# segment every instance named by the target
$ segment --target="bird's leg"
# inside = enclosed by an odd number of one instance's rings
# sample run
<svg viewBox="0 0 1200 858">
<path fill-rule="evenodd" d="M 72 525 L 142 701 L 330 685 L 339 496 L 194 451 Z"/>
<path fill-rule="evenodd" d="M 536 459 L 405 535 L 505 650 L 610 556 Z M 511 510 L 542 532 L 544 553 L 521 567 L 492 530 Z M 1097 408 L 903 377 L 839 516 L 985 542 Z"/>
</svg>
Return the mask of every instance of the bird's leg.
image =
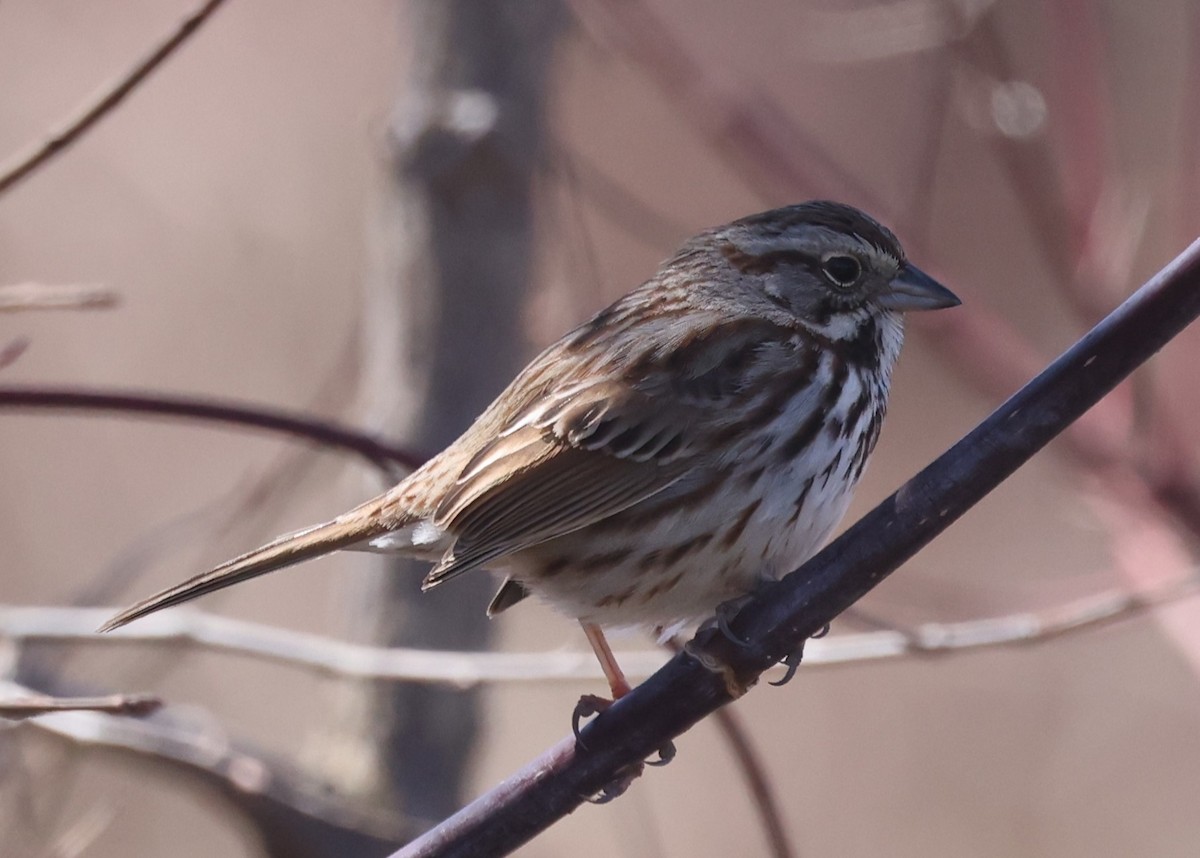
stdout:
<svg viewBox="0 0 1200 858">
<path fill-rule="evenodd" d="M 603 713 L 617 700 L 629 693 L 631 688 L 602 630 L 598 625 L 580 621 L 586 637 L 598 660 L 610 686 L 611 699 L 591 694 L 582 695 L 575 708 L 572 719 L 572 728 L 577 742 L 581 748 L 587 749 L 580 737 L 580 723 L 582 719 Z M 615 783 L 606 788 L 601 795 L 601 801 L 610 800 L 620 794 L 640 771 L 639 763 L 638 772 L 623 778 L 624 782 L 620 787 Z M 673 743 L 669 742 L 658 750 L 659 758 L 647 764 L 659 766 L 664 765 L 675 756 L 676 750 Z"/>
<path fill-rule="evenodd" d="M 581 622 L 584 633 L 600 664 L 610 687 L 612 698 L 609 704 L 627 694 L 631 689 L 601 628 L 596 624 Z"/>
<path fill-rule="evenodd" d="M 605 698 L 592 694 L 586 694 L 581 696 L 574 710 L 572 721 L 572 729 L 578 742 L 580 738 L 580 723 L 582 719 L 599 714 L 608 709 L 614 701 L 628 693 L 631 689 L 600 627 L 594 624 L 581 621 L 581 625 L 586 637 L 598 660 L 609 684 L 612 698 Z"/>
</svg>

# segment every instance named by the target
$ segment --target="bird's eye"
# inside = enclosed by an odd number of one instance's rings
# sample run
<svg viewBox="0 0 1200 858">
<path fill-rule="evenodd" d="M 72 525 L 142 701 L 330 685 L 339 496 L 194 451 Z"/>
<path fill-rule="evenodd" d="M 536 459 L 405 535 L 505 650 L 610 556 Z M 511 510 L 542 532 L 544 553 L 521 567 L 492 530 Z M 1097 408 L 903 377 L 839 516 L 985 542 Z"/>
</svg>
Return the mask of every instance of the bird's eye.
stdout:
<svg viewBox="0 0 1200 858">
<path fill-rule="evenodd" d="M 861 264 L 857 258 L 847 255 L 832 255 L 822 261 L 822 270 L 825 275 L 834 286 L 843 289 L 853 286 L 859 278 L 862 272 Z"/>
</svg>

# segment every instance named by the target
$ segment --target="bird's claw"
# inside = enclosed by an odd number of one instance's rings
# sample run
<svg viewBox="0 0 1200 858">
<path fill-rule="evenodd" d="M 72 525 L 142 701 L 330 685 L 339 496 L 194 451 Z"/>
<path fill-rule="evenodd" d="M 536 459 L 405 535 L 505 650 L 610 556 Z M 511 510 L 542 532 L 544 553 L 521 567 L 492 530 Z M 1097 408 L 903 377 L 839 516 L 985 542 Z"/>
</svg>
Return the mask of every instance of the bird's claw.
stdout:
<svg viewBox="0 0 1200 858">
<path fill-rule="evenodd" d="M 644 767 L 642 763 L 635 763 L 622 769 L 614 779 L 603 787 L 599 792 L 591 796 L 584 796 L 589 803 L 600 805 L 608 803 L 624 794 L 632 784 L 642 773 Z"/>
<path fill-rule="evenodd" d="M 595 804 L 605 804 L 622 795 L 643 772 L 645 766 L 661 767 L 672 761 L 678 752 L 673 742 L 669 741 L 658 749 L 656 759 L 631 764 L 620 771 L 615 778 L 595 795 L 587 796 L 586 800 Z M 572 713 L 572 731 L 578 746 L 583 752 L 588 750 L 581 736 L 583 720 L 601 714 L 613 705 L 613 700 L 596 695 L 586 694 L 581 696 Z"/>
<path fill-rule="evenodd" d="M 769 684 L 775 687 L 780 687 L 791 681 L 802 662 L 804 650 L 804 642 L 797 649 L 783 658 L 779 663 L 785 665 L 786 669 L 785 673 L 778 681 L 770 681 Z M 812 635 L 808 639 L 820 639 L 828 635 L 830 631 L 830 624 L 826 623 L 822 628 Z"/>
<path fill-rule="evenodd" d="M 787 684 L 793 678 L 801 663 L 803 655 L 803 644 L 793 652 L 784 657 L 779 663 L 785 665 L 787 669 L 783 677 L 775 681 L 769 681 L 770 686 L 779 687 Z"/>
<path fill-rule="evenodd" d="M 572 731 L 578 746 L 584 750 L 588 749 L 581 737 L 581 723 L 584 719 L 598 715 L 607 710 L 612 704 L 613 700 L 592 694 L 584 694 L 578 700 L 572 714 Z"/>
<path fill-rule="evenodd" d="M 736 598 L 719 604 L 715 611 L 715 620 L 717 628 L 726 639 L 740 646 L 745 646 L 747 641 L 732 630 L 731 623 L 745 603 L 745 598 Z"/>
<path fill-rule="evenodd" d="M 658 755 L 656 759 L 645 761 L 645 764 L 654 767 L 661 767 L 666 765 L 674 759 L 677 753 L 677 750 L 673 742 L 667 741 L 665 744 L 658 748 L 657 753 Z"/>
</svg>

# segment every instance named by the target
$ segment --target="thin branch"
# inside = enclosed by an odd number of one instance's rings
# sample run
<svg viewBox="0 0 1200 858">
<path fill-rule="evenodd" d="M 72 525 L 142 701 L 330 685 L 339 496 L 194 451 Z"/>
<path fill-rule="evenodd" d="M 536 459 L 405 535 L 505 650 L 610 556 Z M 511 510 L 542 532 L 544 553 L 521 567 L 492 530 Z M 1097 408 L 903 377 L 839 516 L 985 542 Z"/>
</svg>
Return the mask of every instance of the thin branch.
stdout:
<svg viewBox="0 0 1200 858">
<path fill-rule="evenodd" d="M 359 431 L 331 422 L 266 407 L 244 405 L 225 401 L 166 394 L 149 394 L 91 389 L 24 386 L 2 386 L 0 390 L 0 408 L 88 410 L 184 418 L 232 424 L 283 433 L 322 445 L 356 453 L 377 467 L 390 472 L 396 464 L 414 470 L 424 461 L 421 456 Z"/>
<path fill-rule="evenodd" d="M 714 712 L 715 725 L 724 738 L 749 790 L 749 796 L 757 811 L 765 833 L 769 854 L 775 858 L 794 858 L 796 852 L 783 821 L 783 814 L 765 767 L 740 718 L 732 709 L 725 707 Z M 665 645 L 675 654 L 682 652 L 685 644 L 682 638 L 670 638 Z"/>
<path fill-rule="evenodd" d="M 112 613 L 109 608 L 76 608 L 0 606 L 0 638 L 19 643 L 87 643 L 91 645 L 168 644 L 193 646 L 287 665 L 330 677 L 443 684 L 463 688 L 494 682 L 544 682 L 550 680 L 580 681 L 602 677 L 591 652 L 551 651 L 522 653 L 438 651 L 361 645 L 318 635 L 296 632 L 185 609 L 153 615 L 140 622 L 105 635 L 95 635 L 95 629 Z M 622 654 L 622 664 L 631 675 L 646 676 L 662 665 L 665 656 L 661 649 Z"/>
<path fill-rule="evenodd" d="M 89 101 L 82 106 L 57 130 L 40 142 L 32 144 L 0 165 L 0 196 L 74 143 L 88 130 L 116 107 L 162 63 L 193 34 L 225 0 L 207 0 L 180 22 L 172 32 L 141 60 L 123 75 L 103 88 Z"/>
<path fill-rule="evenodd" d="M 581 22 L 598 30 L 600 41 L 613 46 L 660 88 L 673 105 L 703 134 L 709 145 L 734 165 L 744 182 L 765 200 L 779 202 L 780 194 L 802 188 L 819 195 L 847 198 L 872 211 L 887 212 L 892 208 L 838 162 L 828 150 L 771 103 L 767 96 L 744 82 L 719 87 L 712 79 L 711 64 L 703 64 L 676 36 L 669 25 L 641 0 L 575 0 L 570 4 Z"/>
<path fill-rule="evenodd" d="M 162 705 L 161 699 L 152 695 L 138 694 L 119 694 L 100 697 L 56 697 L 40 694 L 23 694 L 10 699 L 0 699 L 0 719 L 13 720 L 22 720 L 33 717 L 58 712 L 89 711 L 121 716 L 143 717 L 157 711 Z"/>
<path fill-rule="evenodd" d="M 679 656 L 583 728 L 579 744 L 568 738 L 487 794 L 397 853 L 396 858 L 506 854 L 611 784 L 637 773 L 641 762 L 709 714 L 746 692 L 765 670 L 784 657 L 797 655 L 803 643 L 937 536 L 1197 317 L 1200 313 L 1200 239 L 969 434 L 795 572 L 757 593 L 730 623 L 730 635 L 716 629 L 703 629 Z"/>
<path fill-rule="evenodd" d="M 93 712 L 61 712 L 26 721 L 10 729 L 31 730 L 89 750 L 102 751 L 149 765 L 152 771 L 185 776 L 220 796 L 253 824 L 267 854 L 276 858 L 323 858 L 330 855 L 363 856 L 381 855 L 413 834 L 409 824 L 389 815 L 368 813 L 330 795 L 324 785 L 286 763 L 250 749 L 238 747 L 223 738 L 197 733 L 193 726 L 181 724 L 165 711 L 150 719 L 134 720 Z M 31 694 L 29 689 L 11 682 L 0 682 L 0 695 L 13 696 Z"/>
<path fill-rule="evenodd" d="M 734 758 L 737 762 L 750 793 L 750 798 L 758 811 L 767 842 L 768 854 L 777 858 L 793 858 L 796 853 L 783 822 L 783 815 L 778 801 L 761 759 L 753 745 L 741 721 L 733 710 L 727 707 L 716 710 L 713 716 L 717 727 L 723 735 Z"/>
<path fill-rule="evenodd" d="M 164 645 L 191 647 L 264 661 L 339 679 L 436 683 L 465 687 L 487 683 L 578 682 L 603 678 L 594 657 L 586 651 L 552 651 L 493 653 L 376 647 L 185 609 L 161 613 L 103 636 L 93 630 L 115 611 L 111 608 L 79 608 L 0 605 L 0 639 L 23 644 Z M 811 641 L 805 649 L 805 668 L 840 667 L 861 663 L 924 656 L 941 656 L 986 648 L 1029 646 L 1134 618 L 1147 611 L 1194 595 L 1200 588 L 1200 576 L 1193 574 L 1139 593 L 1124 589 L 1103 590 L 1047 608 L 950 623 L 927 622 L 906 630 L 886 628 L 870 632 L 839 634 Z M 621 651 L 621 665 L 630 679 L 643 679 L 662 666 L 663 656 L 659 650 Z"/>
<path fill-rule="evenodd" d="M 577 149 L 569 147 L 560 140 L 554 142 L 558 156 L 551 163 L 551 170 L 559 179 L 588 198 L 598 213 L 631 238 L 660 251 L 671 248 L 694 229 L 649 206 L 635 193 Z"/>
<path fill-rule="evenodd" d="M 101 284 L 46 284 L 27 282 L 0 287 L 0 313 L 30 310 L 63 309 L 107 309 L 117 306 L 120 297 L 117 292 Z"/>
<path fill-rule="evenodd" d="M 28 348 L 30 344 L 30 340 L 25 337 L 18 337 L 0 346 L 0 370 L 14 363 Z"/>
</svg>

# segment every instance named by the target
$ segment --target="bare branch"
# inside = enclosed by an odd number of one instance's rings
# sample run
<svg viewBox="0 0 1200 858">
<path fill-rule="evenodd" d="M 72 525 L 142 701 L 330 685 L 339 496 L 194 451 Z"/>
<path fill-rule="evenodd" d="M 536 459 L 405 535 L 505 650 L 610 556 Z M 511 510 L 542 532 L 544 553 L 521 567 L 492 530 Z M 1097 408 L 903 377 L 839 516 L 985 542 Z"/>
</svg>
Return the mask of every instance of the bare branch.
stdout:
<svg viewBox="0 0 1200 858">
<path fill-rule="evenodd" d="M 614 47 L 653 81 L 679 110 L 704 135 L 710 145 L 733 165 L 745 182 L 765 200 L 779 202 L 779 194 L 802 188 L 818 195 L 847 199 L 878 213 L 892 210 L 830 153 L 757 90 L 744 82 L 720 88 L 713 80 L 709 69 L 687 50 L 664 21 L 641 0 L 575 0 L 570 4 L 581 21 L 597 31 L 599 40 Z"/>
<path fill-rule="evenodd" d="M 0 636 L 20 643 L 85 642 L 93 645 L 162 644 L 188 645 L 288 665 L 332 677 L 444 684 L 464 688 L 491 682 L 535 682 L 596 679 L 602 676 L 591 652 L 556 651 L 523 653 L 455 652 L 370 646 L 221 617 L 186 609 L 148 616 L 144 621 L 104 635 L 95 635 L 95 628 L 112 613 L 106 608 L 73 608 L 0 606 Z M 622 654 L 622 663 L 632 675 L 647 676 L 662 664 L 665 656 L 661 649 Z"/>
<path fill-rule="evenodd" d="M 257 428 L 286 434 L 322 445 L 357 453 L 379 468 L 391 472 L 397 464 L 409 469 L 418 468 L 423 461 L 421 456 L 362 432 L 330 422 L 266 407 L 242 405 L 225 401 L 166 394 L 150 394 L 90 389 L 23 386 L 0 386 L 0 408 L 89 410 L 188 418 Z"/>
<path fill-rule="evenodd" d="M 492 653 L 377 647 L 184 609 L 157 614 L 106 635 L 96 635 L 95 628 L 114 613 L 112 608 L 73 608 L 0 605 L 0 638 L 17 643 L 85 643 L 91 645 L 162 645 L 187 646 L 270 662 L 331 677 L 369 681 L 399 681 L 468 687 L 486 683 L 578 682 L 603 678 L 589 650 Z M 834 635 L 809 642 L 805 650 L 805 668 L 842 667 L 859 663 L 931 655 L 947 655 L 976 649 L 1031 645 L 1134 618 L 1147 611 L 1194 595 L 1200 587 L 1200 576 L 1193 573 L 1143 590 L 1108 589 L 1049 607 L 952 623 L 924 623 L 907 630 L 885 629 L 862 633 Z M 621 664 L 630 679 L 645 679 L 663 664 L 661 650 L 621 651 Z"/>
<path fill-rule="evenodd" d="M 122 716 L 143 717 L 157 711 L 162 705 L 161 699 L 152 695 L 138 694 L 120 694 L 101 697 L 83 697 L 67 698 L 38 694 L 25 694 L 9 699 L 0 699 L 0 718 L 8 720 L 20 720 L 56 712 L 88 711 Z"/>
<path fill-rule="evenodd" d="M 46 284 L 27 282 L 0 287 L 0 313 L 30 310 L 63 309 L 107 309 L 117 306 L 120 297 L 117 292 L 101 284 Z"/>
<path fill-rule="evenodd" d="M 30 343 L 29 339 L 25 337 L 19 337 L 12 340 L 0 347 L 0 370 L 14 363 L 29 347 Z"/>
<path fill-rule="evenodd" d="M 679 656 L 583 728 L 580 744 L 568 738 L 498 787 L 397 853 L 396 857 L 503 854 L 513 850 L 594 795 L 710 713 L 746 692 L 766 669 L 784 657 L 797 657 L 804 642 L 927 544 L 1200 315 L 1200 239 L 956 445 L 847 530 L 799 570 L 757 593 L 733 621 L 728 636 L 718 629 L 703 629 Z"/>
<path fill-rule="evenodd" d="M 770 854 L 776 858 L 792 858 L 796 853 L 783 822 L 783 816 L 773 788 L 767 775 L 761 759 L 752 745 L 741 721 L 733 710 L 726 707 L 714 712 L 714 718 L 742 772 L 752 800 L 760 816 Z"/>
<path fill-rule="evenodd" d="M 365 812 L 335 798 L 317 781 L 284 762 L 234 745 L 224 738 L 201 734 L 167 715 L 168 709 L 146 720 L 132 720 L 95 712 L 59 712 L 24 722 L 12 729 L 33 730 L 93 751 L 102 751 L 150 765 L 152 770 L 184 776 L 215 792 L 252 823 L 267 854 L 277 858 L 326 858 L 330 855 L 364 856 L 381 855 L 413 834 L 410 825 L 390 816 Z M 0 682 L 0 696 L 29 695 L 31 690 L 11 682 Z"/>
<path fill-rule="evenodd" d="M 172 33 L 126 73 L 100 90 L 93 98 L 82 106 L 56 131 L 39 143 L 32 144 L 0 165 L 0 194 L 3 194 L 78 140 L 88 130 L 116 107 L 163 62 L 192 35 L 225 0 L 206 0 L 179 23 Z"/>
</svg>

